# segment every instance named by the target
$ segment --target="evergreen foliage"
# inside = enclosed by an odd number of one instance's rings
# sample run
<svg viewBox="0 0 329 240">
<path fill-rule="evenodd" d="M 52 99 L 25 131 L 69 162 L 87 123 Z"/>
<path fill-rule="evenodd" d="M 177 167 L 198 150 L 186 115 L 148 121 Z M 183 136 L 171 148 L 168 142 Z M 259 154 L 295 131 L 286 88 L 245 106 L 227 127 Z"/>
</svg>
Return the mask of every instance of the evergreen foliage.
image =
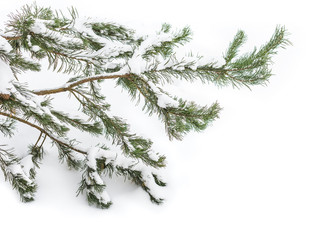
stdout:
<svg viewBox="0 0 329 240">
<path fill-rule="evenodd" d="M 37 186 L 35 182 L 36 171 L 45 156 L 43 145 L 45 141 L 51 141 L 58 150 L 58 157 L 71 168 L 83 172 L 78 194 L 85 193 L 89 203 L 101 208 L 108 208 L 112 202 L 105 189 L 104 176 L 120 175 L 140 186 L 149 196 L 152 202 L 159 204 L 164 199 L 157 189 L 166 186 L 160 175 L 160 170 L 165 167 L 165 156 L 152 150 L 152 141 L 130 131 L 129 125 L 124 119 L 112 115 L 108 100 L 100 91 L 103 80 L 113 81 L 129 93 L 133 101 L 143 104 L 144 111 L 150 115 L 155 114 L 164 124 L 168 138 L 181 140 L 190 131 L 202 131 L 217 118 L 221 108 L 217 102 L 209 106 L 201 106 L 195 102 L 182 99 L 163 90 L 163 84 L 170 83 L 175 79 L 212 83 L 218 86 L 247 86 L 265 84 L 272 75 L 270 67 L 272 58 L 279 48 L 283 48 L 289 44 L 285 27 L 277 27 L 271 39 L 258 49 L 253 49 L 250 53 L 239 54 L 239 49 L 247 39 L 244 31 L 238 31 L 224 55 L 224 65 L 214 62 L 205 63 L 202 57 L 189 54 L 182 58 L 176 56 L 175 51 L 191 40 L 191 30 L 187 27 L 175 32 L 169 24 L 164 24 L 158 32 L 152 35 L 140 36 L 133 30 L 117 24 L 90 18 L 81 18 L 75 9 L 71 9 L 68 15 L 46 8 L 41 8 L 35 5 L 26 5 L 18 12 L 11 15 L 5 29 L 0 30 L 0 60 L 10 68 L 13 76 L 7 80 L 0 79 L 0 132 L 6 137 L 13 137 L 16 122 L 27 125 L 41 133 L 35 143 L 30 146 L 25 157 L 16 157 L 13 150 L 0 144 L 0 165 L 5 177 L 20 194 L 22 201 L 27 202 L 33 200 Z M 22 71 L 40 71 L 41 67 L 38 61 L 47 58 L 50 69 L 68 74 L 72 77 L 63 85 L 53 89 L 31 90 L 28 85 L 17 80 Z M 52 106 L 52 99 L 64 92 L 69 93 L 80 105 L 81 118 L 62 111 Z M 104 136 L 109 140 L 106 146 L 98 144 L 90 148 L 84 148 L 77 144 L 78 140 L 69 138 L 68 133 L 73 128 L 97 136 Z M 83 120 L 86 115 L 89 121 Z"/>
</svg>

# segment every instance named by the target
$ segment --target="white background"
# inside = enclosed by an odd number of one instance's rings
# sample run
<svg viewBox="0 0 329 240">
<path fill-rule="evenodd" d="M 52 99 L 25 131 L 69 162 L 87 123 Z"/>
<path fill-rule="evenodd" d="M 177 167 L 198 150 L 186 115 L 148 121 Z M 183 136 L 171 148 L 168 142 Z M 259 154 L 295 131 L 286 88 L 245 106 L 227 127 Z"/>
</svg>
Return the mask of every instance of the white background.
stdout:
<svg viewBox="0 0 329 240">
<path fill-rule="evenodd" d="M 189 85 L 183 84 L 178 86 L 182 95 L 205 104 L 218 100 L 223 108 L 220 118 L 202 133 L 191 133 L 181 142 L 168 140 L 161 125 L 155 117 L 148 118 L 118 89 L 113 90 L 112 85 L 108 82 L 108 95 L 113 106 L 113 111 L 128 119 L 133 129 L 154 140 L 156 150 L 167 155 L 168 166 L 164 174 L 168 181 L 165 204 L 158 206 L 151 203 L 143 191 L 117 178 L 108 182 L 108 190 L 114 203 L 110 210 L 100 210 L 89 206 L 83 196 L 74 197 L 80 178 L 79 173 L 71 172 L 59 163 L 54 152 L 50 150 L 39 171 L 37 180 L 39 187 L 36 200 L 28 204 L 21 203 L 18 196 L 0 174 L 0 239 L 89 239 L 224 239 L 250 239 L 255 240 L 282 239 L 329 239 L 329 176 L 328 149 L 329 123 L 328 104 L 329 100 L 328 65 L 328 22 L 326 1 L 290 1 L 286 0 L 266 1 L 217 1 L 205 0 L 201 1 L 173 0 L 160 1 L 62 0 L 52 1 L 37 1 L 41 5 L 64 10 L 68 7 L 75 6 L 82 16 L 99 16 L 136 28 L 153 31 L 164 21 L 178 27 L 189 25 L 194 33 L 194 40 L 189 46 L 204 55 L 220 58 L 237 30 L 245 30 L 249 38 L 245 49 L 251 49 L 254 45 L 259 46 L 270 38 L 277 24 L 285 25 L 290 33 L 289 38 L 294 45 L 280 52 L 274 59 L 273 71 L 275 73 L 267 87 L 254 87 L 251 92 L 247 89 L 217 88 L 213 86 Z M 43 87 L 64 82 L 68 78 L 52 73 L 26 74 L 22 78 L 31 80 L 31 86 Z M 23 1 L 13 0 L 1 0 L 0 16 L 1 24 L 7 19 L 6 15 L 23 5 Z M 24 145 L 34 142 L 38 133 L 23 129 L 25 134 L 11 140 L 18 150 Z"/>
</svg>

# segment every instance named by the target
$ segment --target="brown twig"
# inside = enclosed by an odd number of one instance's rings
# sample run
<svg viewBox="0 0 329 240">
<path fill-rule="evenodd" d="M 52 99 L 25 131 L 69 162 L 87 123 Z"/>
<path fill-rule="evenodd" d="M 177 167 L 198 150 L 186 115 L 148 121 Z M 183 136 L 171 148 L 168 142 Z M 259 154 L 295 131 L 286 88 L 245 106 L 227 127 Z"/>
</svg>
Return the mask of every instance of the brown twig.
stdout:
<svg viewBox="0 0 329 240">
<path fill-rule="evenodd" d="M 46 95 L 64 92 L 69 91 L 75 87 L 85 83 L 99 80 L 110 79 L 123 77 L 127 77 L 130 75 L 128 74 L 125 74 L 121 75 L 111 75 L 88 77 L 75 82 L 67 86 L 63 87 L 45 90 L 35 91 L 33 91 L 31 92 L 37 95 Z"/>
<path fill-rule="evenodd" d="M 40 146 L 40 149 L 42 147 L 47 137 L 47 135 L 45 135 L 43 140 Z"/>
<path fill-rule="evenodd" d="M 43 132 L 40 132 L 40 134 L 34 146 L 34 149 L 36 147 L 40 140 L 42 136 Z"/>
<path fill-rule="evenodd" d="M 245 86 L 250 90 L 251 90 L 250 86 L 247 85 L 247 81 L 237 78 L 236 77 L 231 75 L 232 74 L 226 73 L 227 77 L 228 76 L 235 81 Z"/>
<path fill-rule="evenodd" d="M 94 103 L 83 94 L 81 92 L 74 89 L 69 90 L 80 103 L 81 104 L 85 106 L 86 104 L 82 101 L 79 98 L 76 94 L 78 94 L 88 102 L 90 103 L 98 109 L 100 110 L 98 111 L 102 111 L 99 107 L 99 106 Z M 112 124 L 113 128 L 119 133 L 120 137 L 121 140 L 123 144 L 127 144 L 125 138 L 124 140 L 124 135 L 122 131 L 116 126 L 111 118 L 108 117 L 108 119 Z"/>
<path fill-rule="evenodd" d="M 0 93 L 0 99 L 9 100 L 10 96 L 10 94 L 6 94 Z"/>
<path fill-rule="evenodd" d="M 12 40 L 18 40 L 22 37 L 21 36 L 17 36 L 11 37 L 0 35 L 0 36 L 9 41 Z"/>
<path fill-rule="evenodd" d="M 18 121 L 36 129 L 43 133 L 51 139 L 61 145 L 63 145 L 77 152 L 82 154 L 87 155 L 87 152 L 72 146 L 71 145 L 60 140 L 56 138 L 51 134 L 49 133 L 45 130 L 39 126 L 32 123 L 24 119 L 18 117 L 12 114 L 4 113 L 5 112 L 0 112 L 0 115 L 8 117 Z"/>
</svg>

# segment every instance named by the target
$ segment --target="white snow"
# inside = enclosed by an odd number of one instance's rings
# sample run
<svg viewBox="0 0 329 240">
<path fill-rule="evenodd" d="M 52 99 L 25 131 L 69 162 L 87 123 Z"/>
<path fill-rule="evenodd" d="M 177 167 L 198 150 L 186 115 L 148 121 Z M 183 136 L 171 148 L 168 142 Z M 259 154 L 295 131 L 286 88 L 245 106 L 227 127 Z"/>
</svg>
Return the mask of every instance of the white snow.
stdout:
<svg viewBox="0 0 329 240">
<path fill-rule="evenodd" d="M 146 185 L 150 188 L 150 192 L 157 197 L 162 198 L 161 193 L 161 189 L 154 181 L 153 174 L 161 176 L 162 170 L 151 167 L 145 164 L 143 161 L 125 157 L 122 152 L 118 147 L 112 145 L 110 150 L 105 150 L 101 149 L 97 151 L 95 150 L 94 156 L 97 156 L 97 158 L 103 157 L 106 158 L 106 164 L 111 163 L 113 167 L 118 167 L 128 168 L 137 171 L 141 171 L 143 177 Z M 149 154 L 156 159 L 158 154 L 154 152 L 150 151 Z"/>
<path fill-rule="evenodd" d="M 0 58 L 0 93 L 10 93 L 8 92 L 12 89 L 12 85 L 10 82 L 15 79 L 15 78 L 8 64 L 3 61 Z"/>
<path fill-rule="evenodd" d="M 87 166 L 96 171 L 97 169 L 96 154 L 98 153 L 99 149 L 100 148 L 92 147 L 88 150 L 87 158 L 88 162 L 87 160 Z"/>
<path fill-rule="evenodd" d="M 41 48 L 39 46 L 35 45 L 34 44 L 31 48 L 32 51 L 34 52 L 38 52 Z"/>
<path fill-rule="evenodd" d="M 150 150 L 148 153 L 149 156 L 152 160 L 157 161 L 158 161 L 159 157 L 159 153 L 155 152 L 154 150 Z"/>
<path fill-rule="evenodd" d="M 155 198 L 160 199 L 165 199 L 163 188 L 158 186 L 155 182 L 152 173 L 148 172 L 143 172 L 142 174 L 145 181 L 145 185 L 148 186 L 150 192 Z"/>
<path fill-rule="evenodd" d="M 109 195 L 106 191 L 99 192 L 93 189 L 91 190 L 87 189 L 87 193 L 92 193 L 100 202 L 104 204 L 108 204 L 111 200 L 111 199 Z"/>
<path fill-rule="evenodd" d="M 206 62 L 204 58 L 196 56 L 191 56 L 184 54 L 175 54 L 169 57 L 169 59 L 165 59 L 161 56 L 158 56 L 156 60 L 159 63 L 156 68 L 158 70 L 162 70 L 171 68 L 175 70 L 183 71 L 187 67 L 191 68 L 192 70 L 196 70 L 198 67 L 206 64 L 210 62 L 211 61 Z"/>
<path fill-rule="evenodd" d="M 161 33 L 153 35 L 145 36 L 143 41 L 140 46 L 137 47 L 134 51 L 134 52 L 133 56 L 129 59 L 127 63 L 130 69 L 130 72 L 139 75 L 144 72 L 148 70 L 151 65 L 147 60 L 143 58 L 143 56 L 146 52 L 154 47 L 159 46 L 164 42 L 171 41 L 174 37 L 170 34 L 161 32 Z"/>
<path fill-rule="evenodd" d="M 6 39 L 0 36 L 0 49 L 8 53 L 12 50 L 12 47 L 11 46 Z M 2 33 L 0 30 L 0 35 L 2 35 Z"/>
<path fill-rule="evenodd" d="M 32 155 L 28 155 L 23 158 L 22 158 L 20 162 L 23 167 L 23 171 L 24 171 L 26 175 L 30 177 L 30 170 L 34 168 L 35 168 L 34 164 L 32 160 Z"/>
<path fill-rule="evenodd" d="M 33 182 L 24 171 L 22 167 L 22 165 L 18 164 L 12 164 L 8 166 L 9 171 L 15 176 L 18 176 L 24 179 L 28 184 L 32 185 L 33 183 Z"/>
<path fill-rule="evenodd" d="M 65 170 L 66 166 L 58 164 L 56 147 L 52 148 L 42 164 L 38 176 L 39 188 L 35 202 L 27 205 L 19 202 L 19 198 L 4 179 L 0 169 L 1 219 L 1 239 L 28 239 L 32 230 L 34 240 L 47 238 L 51 240 L 64 238 L 71 239 L 102 239 L 106 237 L 142 240 L 159 239 L 228 239 L 232 240 L 251 239 L 255 240 L 274 239 L 286 240 L 329 239 L 328 223 L 329 207 L 328 175 L 329 163 L 328 139 L 329 133 L 328 89 L 329 83 L 326 77 L 329 32 L 328 27 L 327 1 L 293 1 L 279 0 L 266 2 L 262 1 L 221 1 L 207 0 L 200 2 L 169 0 L 161 3 L 145 0 L 110 1 L 106 0 L 88 1 L 36 1 L 44 6 L 51 5 L 64 11 L 73 4 L 81 15 L 101 16 L 133 27 L 142 25 L 146 32 L 156 31 L 163 21 L 168 21 L 174 26 L 189 24 L 194 32 L 191 48 L 220 58 L 239 27 L 245 30 L 249 38 L 245 49 L 252 49 L 255 44 L 259 46 L 269 39 L 277 23 L 286 24 L 293 46 L 281 51 L 274 59 L 275 74 L 267 87 L 255 87 L 252 92 L 243 89 L 217 88 L 211 85 L 182 84 L 186 96 L 206 104 L 215 99 L 219 99 L 224 108 L 221 119 L 204 133 L 188 135 L 183 141 L 169 141 L 156 117 L 146 118 L 117 87 L 117 96 L 114 89 L 104 89 L 114 108 L 116 104 L 124 117 L 130 120 L 131 127 L 153 139 L 160 152 L 167 154 L 168 168 L 165 174 L 168 184 L 165 204 L 158 206 L 149 203 L 145 193 L 129 184 L 110 180 L 109 192 L 115 203 L 109 210 L 101 210 L 87 206 L 84 196 L 74 197 L 81 176 L 79 172 Z M 18 140 L 33 135 L 34 129 L 20 129 L 11 140 L 0 135 L 0 144 L 8 142 L 19 151 L 25 149 L 24 143 Z M 11 0 L 2 2 L 0 18 L 5 22 L 9 13 L 32 1 Z M 44 82 L 56 82 L 58 77 L 40 72 L 39 89 Z M 66 99 L 61 101 L 64 110 L 70 111 L 72 107 Z M 28 72 L 20 77 L 30 78 Z M 85 135 L 76 134 L 78 140 Z M 60 222 L 61 228 L 54 231 Z"/>
<path fill-rule="evenodd" d="M 83 36 L 88 37 L 99 43 L 104 46 L 102 48 L 92 53 L 87 53 L 89 54 L 84 57 L 92 58 L 96 56 L 105 58 L 109 59 L 110 58 L 115 57 L 124 52 L 130 51 L 132 50 L 131 46 L 115 40 L 111 40 L 104 37 L 101 37 L 94 33 L 92 29 L 92 24 L 98 22 L 95 20 L 93 20 L 89 18 L 78 18 L 76 19 L 75 19 L 73 28 L 77 31 Z M 83 57 L 84 55 L 79 53 L 78 57 Z M 115 64 L 112 66 L 117 66 L 115 65 L 117 64 L 113 63 L 111 64 Z M 113 61 L 115 62 L 115 60 L 111 60 Z"/>
<path fill-rule="evenodd" d="M 147 70 L 148 62 L 142 58 L 142 57 L 141 53 L 136 53 L 128 60 L 127 64 L 129 67 L 131 73 L 135 73 L 135 74 L 139 75 Z"/>
<path fill-rule="evenodd" d="M 15 96 L 23 105 L 31 107 L 35 112 L 41 115 L 46 114 L 52 117 L 52 121 L 59 125 L 63 125 L 65 123 L 60 122 L 57 118 L 53 116 L 49 107 L 40 105 L 44 100 L 45 102 L 45 96 L 40 96 L 27 93 L 26 95 L 22 95 L 22 94 L 15 90 L 13 92 Z"/>
<path fill-rule="evenodd" d="M 165 94 L 161 94 L 157 93 L 158 99 L 158 105 L 163 108 L 169 107 L 173 107 L 177 108 L 179 105 L 178 101 L 177 101 Z"/>
<path fill-rule="evenodd" d="M 75 37 L 72 35 L 57 32 L 57 31 L 50 30 L 47 26 L 53 24 L 53 21 L 49 20 L 36 19 L 34 23 L 30 28 L 30 30 L 36 34 L 38 34 L 54 39 L 59 43 L 61 44 L 68 45 L 77 44 L 75 45 L 83 44 L 83 41 L 79 38 Z"/>
<path fill-rule="evenodd" d="M 160 91 L 160 90 L 153 82 L 149 81 L 148 83 L 149 85 L 156 94 L 158 99 L 157 102 L 158 106 L 159 106 L 162 108 L 171 107 L 178 108 L 179 104 L 179 102 L 173 98 L 166 94 Z"/>
<path fill-rule="evenodd" d="M 98 185 L 104 186 L 105 184 L 103 180 L 97 171 L 97 161 L 96 159 L 102 156 L 100 153 L 101 152 L 105 153 L 99 148 L 97 147 L 92 147 L 88 149 L 87 161 L 87 166 L 92 169 L 89 173 L 87 178 L 85 178 L 86 181 L 88 185 L 95 184 L 90 180 L 94 180 L 94 182 Z M 106 204 L 110 202 L 110 198 L 108 194 L 105 189 L 101 191 L 95 189 L 94 186 L 91 186 L 90 189 L 87 189 L 87 193 L 89 192 L 93 194 L 100 202 Z"/>
<path fill-rule="evenodd" d="M 88 158 L 86 165 L 95 171 L 89 172 L 89 178 L 94 180 L 96 184 L 100 185 L 104 185 L 104 181 L 98 173 L 96 168 L 97 166 L 96 159 L 101 158 L 105 158 L 105 164 L 111 164 L 114 168 L 119 167 L 128 168 L 132 170 L 139 171 L 141 172 L 147 186 L 152 194 L 153 195 L 158 198 L 163 198 L 161 192 L 161 187 L 157 185 L 154 181 L 153 174 L 156 174 L 161 180 L 161 174 L 162 170 L 158 169 L 154 169 L 153 167 L 146 165 L 143 161 L 139 161 L 135 159 L 129 158 L 123 155 L 122 152 L 118 146 L 111 145 L 110 150 L 105 150 L 98 147 L 90 147 L 88 151 L 87 160 Z M 99 199 L 105 199 L 108 194 L 104 191 L 95 196 Z M 151 157 L 157 159 L 157 153 L 150 151 L 149 153 Z M 91 184 L 90 179 L 86 178 L 87 183 Z M 91 191 L 95 194 L 96 191 Z"/>
<path fill-rule="evenodd" d="M 104 185 L 104 182 L 100 176 L 97 172 L 98 171 L 94 171 L 89 173 L 89 177 L 95 181 L 96 183 L 96 184 L 100 185 Z"/>
</svg>

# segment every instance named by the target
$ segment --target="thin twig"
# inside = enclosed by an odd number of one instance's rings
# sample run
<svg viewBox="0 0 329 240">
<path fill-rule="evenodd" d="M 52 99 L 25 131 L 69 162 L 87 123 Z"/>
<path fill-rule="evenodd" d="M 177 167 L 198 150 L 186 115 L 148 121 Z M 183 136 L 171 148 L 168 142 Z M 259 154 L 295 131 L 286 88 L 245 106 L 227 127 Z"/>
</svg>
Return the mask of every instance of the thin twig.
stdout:
<svg viewBox="0 0 329 240">
<path fill-rule="evenodd" d="M 43 133 L 51 139 L 61 145 L 63 145 L 79 153 L 86 155 L 88 154 L 87 152 L 72 146 L 71 145 L 60 140 L 56 138 L 51 134 L 49 133 L 45 130 L 39 126 L 25 120 L 14 115 L 2 112 L 0 112 L 0 115 L 2 115 L 13 119 L 23 123 L 32 127 L 38 130 Z"/>
<path fill-rule="evenodd" d="M 43 140 L 40 146 L 40 149 L 42 147 L 47 137 L 47 135 L 45 135 Z"/>
<path fill-rule="evenodd" d="M 85 99 L 85 101 L 89 102 L 91 104 L 100 111 L 102 112 L 102 108 L 101 110 L 100 107 L 94 103 L 92 101 L 79 91 L 75 89 L 71 89 L 70 91 L 79 102 L 84 106 L 86 106 L 86 104 L 80 100 L 78 96 L 75 93 L 79 94 L 81 97 Z M 128 144 L 124 138 L 125 138 L 124 134 L 116 125 L 110 117 L 109 116 L 107 120 L 111 122 L 114 129 L 119 133 L 122 143 L 128 145 Z"/>
<path fill-rule="evenodd" d="M 0 99 L 9 100 L 10 96 L 10 94 L 6 94 L 0 93 Z"/>
<path fill-rule="evenodd" d="M 33 91 L 31 92 L 37 95 L 46 95 L 64 92 L 69 91 L 75 87 L 85 83 L 99 80 L 110 79 L 123 77 L 127 77 L 130 75 L 128 74 L 125 74 L 121 75 L 111 75 L 88 77 L 80 80 L 68 85 L 68 86 L 57 88 L 45 90 L 35 91 Z"/>
<path fill-rule="evenodd" d="M 0 35 L 0 36 L 9 41 L 12 40 L 18 40 L 22 37 L 21 36 L 17 36 L 11 37 Z"/>
<path fill-rule="evenodd" d="M 40 132 L 40 134 L 34 146 L 34 149 L 36 147 L 39 141 L 40 140 L 43 133 L 44 132 Z"/>
</svg>

